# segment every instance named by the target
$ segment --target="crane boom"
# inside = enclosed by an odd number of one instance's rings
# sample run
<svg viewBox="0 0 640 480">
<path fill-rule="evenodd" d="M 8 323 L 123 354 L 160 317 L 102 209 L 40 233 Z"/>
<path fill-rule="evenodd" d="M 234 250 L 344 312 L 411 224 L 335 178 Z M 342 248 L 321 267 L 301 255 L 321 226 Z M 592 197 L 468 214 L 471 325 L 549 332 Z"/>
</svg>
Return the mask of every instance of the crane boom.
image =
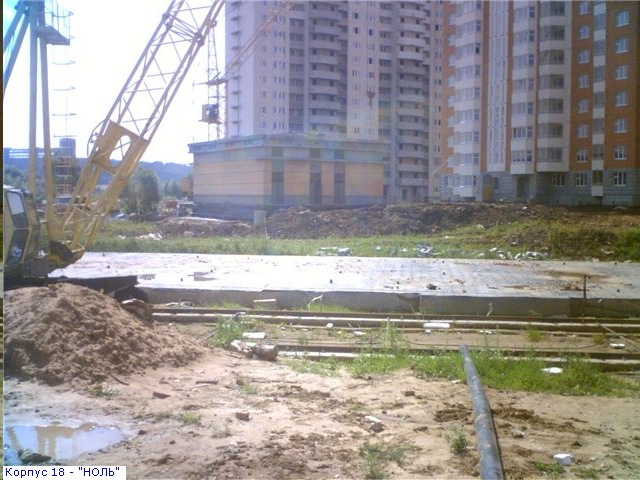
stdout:
<svg viewBox="0 0 640 480">
<path fill-rule="evenodd" d="M 85 167 L 74 190 L 72 200 L 61 217 L 47 222 L 51 269 L 67 266 L 80 258 L 113 207 L 120 193 L 130 178 L 157 130 L 199 50 L 213 27 L 224 4 L 224 0 L 173 0 L 169 6 L 105 119 L 94 131 L 90 140 L 91 150 Z M 106 189 L 97 192 L 98 179 L 106 173 L 110 178 Z"/>
</svg>

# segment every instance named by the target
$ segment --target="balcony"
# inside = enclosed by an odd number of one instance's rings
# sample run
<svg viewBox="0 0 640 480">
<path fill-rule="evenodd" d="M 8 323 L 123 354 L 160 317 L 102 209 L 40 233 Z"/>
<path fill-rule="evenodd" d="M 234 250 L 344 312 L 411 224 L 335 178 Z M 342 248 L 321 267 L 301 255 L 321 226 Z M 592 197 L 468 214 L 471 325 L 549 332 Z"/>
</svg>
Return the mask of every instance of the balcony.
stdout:
<svg viewBox="0 0 640 480">
<path fill-rule="evenodd" d="M 469 164 L 462 164 L 453 167 L 453 173 L 458 175 L 465 176 L 474 176 L 480 174 L 480 169 L 479 165 Z"/>
<path fill-rule="evenodd" d="M 512 162 L 510 166 L 510 173 L 514 175 L 529 175 L 535 173 L 535 168 L 533 162 L 520 162 L 514 163 Z"/>
<path fill-rule="evenodd" d="M 474 198 L 475 196 L 475 187 L 471 186 L 454 186 L 453 189 L 453 194 L 465 198 Z"/>
</svg>

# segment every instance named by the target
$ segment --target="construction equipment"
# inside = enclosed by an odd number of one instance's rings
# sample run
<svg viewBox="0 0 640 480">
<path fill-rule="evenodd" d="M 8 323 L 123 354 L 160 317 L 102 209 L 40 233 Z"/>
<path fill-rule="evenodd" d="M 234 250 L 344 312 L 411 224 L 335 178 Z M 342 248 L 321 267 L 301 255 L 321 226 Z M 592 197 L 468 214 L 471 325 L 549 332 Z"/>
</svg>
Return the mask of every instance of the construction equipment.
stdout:
<svg viewBox="0 0 640 480">
<path fill-rule="evenodd" d="M 45 222 L 41 221 L 33 196 L 29 191 L 5 186 L 3 190 L 4 258 L 5 288 L 13 285 L 37 283 L 55 269 L 62 268 L 80 259 L 112 209 L 157 130 L 197 54 L 214 26 L 224 4 L 224 0 L 172 0 L 103 122 L 99 124 L 89 140 L 89 156 L 64 212 L 57 215 L 54 206 L 54 194 L 48 124 L 48 88 L 46 74 L 46 35 L 52 34 L 43 22 L 44 0 L 20 0 L 17 6 L 17 16 L 4 37 L 3 51 L 10 49 L 9 61 L 5 65 L 3 75 L 5 91 L 27 26 L 31 28 L 32 67 L 37 55 L 35 44 L 39 42 L 42 67 L 42 86 L 45 150 L 43 162 L 46 200 Z M 36 85 L 32 68 L 30 147 L 33 152 L 33 170 L 29 175 L 35 180 L 35 109 Z M 105 175 L 109 178 L 107 188 L 97 191 L 98 178 Z"/>
</svg>

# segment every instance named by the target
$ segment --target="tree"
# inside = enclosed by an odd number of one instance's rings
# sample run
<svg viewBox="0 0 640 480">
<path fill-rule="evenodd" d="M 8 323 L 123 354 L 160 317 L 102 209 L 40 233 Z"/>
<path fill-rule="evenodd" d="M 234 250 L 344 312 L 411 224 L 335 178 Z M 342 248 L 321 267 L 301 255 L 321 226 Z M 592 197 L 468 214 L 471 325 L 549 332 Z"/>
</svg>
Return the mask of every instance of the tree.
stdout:
<svg viewBox="0 0 640 480">
<path fill-rule="evenodd" d="M 160 200 L 160 194 L 158 177 L 153 171 L 145 169 L 138 169 L 129 181 L 123 190 L 120 196 L 123 202 L 126 213 L 134 213 L 141 215 L 157 212 L 158 204 Z"/>
<path fill-rule="evenodd" d="M 14 166 L 10 165 L 3 168 L 3 184 L 18 188 L 26 188 L 27 182 L 26 176 L 22 170 Z"/>
<path fill-rule="evenodd" d="M 165 182 L 163 190 L 164 190 L 164 195 L 168 197 L 172 197 L 180 199 L 181 195 L 181 191 L 180 186 L 174 178 L 172 180 Z"/>
</svg>

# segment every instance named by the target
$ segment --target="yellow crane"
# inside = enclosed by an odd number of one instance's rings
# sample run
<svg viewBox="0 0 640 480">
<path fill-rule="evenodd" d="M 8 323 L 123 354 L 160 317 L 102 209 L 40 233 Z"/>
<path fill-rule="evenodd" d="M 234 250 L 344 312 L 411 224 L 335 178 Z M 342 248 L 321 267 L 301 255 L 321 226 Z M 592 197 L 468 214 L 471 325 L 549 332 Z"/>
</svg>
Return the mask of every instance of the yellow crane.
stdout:
<svg viewBox="0 0 640 480">
<path fill-rule="evenodd" d="M 3 256 L 5 285 L 31 283 L 46 276 L 53 270 L 67 266 L 80 259 L 100 228 L 135 169 L 157 130 L 199 50 L 203 46 L 223 7 L 225 0 L 172 0 L 104 120 L 95 129 L 90 139 L 90 154 L 65 211 L 59 216 L 54 210 L 53 194 L 48 125 L 44 128 L 45 147 L 44 164 L 47 207 L 45 214 L 46 221 L 41 221 L 31 192 L 7 186 L 3 188 L 3 214 L 4 236 Z M 40 45 L 42 67 L 43 115 L 48 120 L 48 88 L 46 74 L 46 26 L 43 22 L 42 0 L 20 0 L 17 6 L 17 13 L 3 40 L 3 50 L 10 53 L 3 72 L 4 92 L 7 87 L 16 58 L 27 29 L 31 29 L 32 65 L 36 57 L 36 44 Z M 31 94 L 30 150 L 35 151 L 35 82 Z M 100 175 L 109 175 L 107 188 L 100 191 L 96 189 Z M 36 178 L 34 166 L 31 177 Z"/>
</svg>

